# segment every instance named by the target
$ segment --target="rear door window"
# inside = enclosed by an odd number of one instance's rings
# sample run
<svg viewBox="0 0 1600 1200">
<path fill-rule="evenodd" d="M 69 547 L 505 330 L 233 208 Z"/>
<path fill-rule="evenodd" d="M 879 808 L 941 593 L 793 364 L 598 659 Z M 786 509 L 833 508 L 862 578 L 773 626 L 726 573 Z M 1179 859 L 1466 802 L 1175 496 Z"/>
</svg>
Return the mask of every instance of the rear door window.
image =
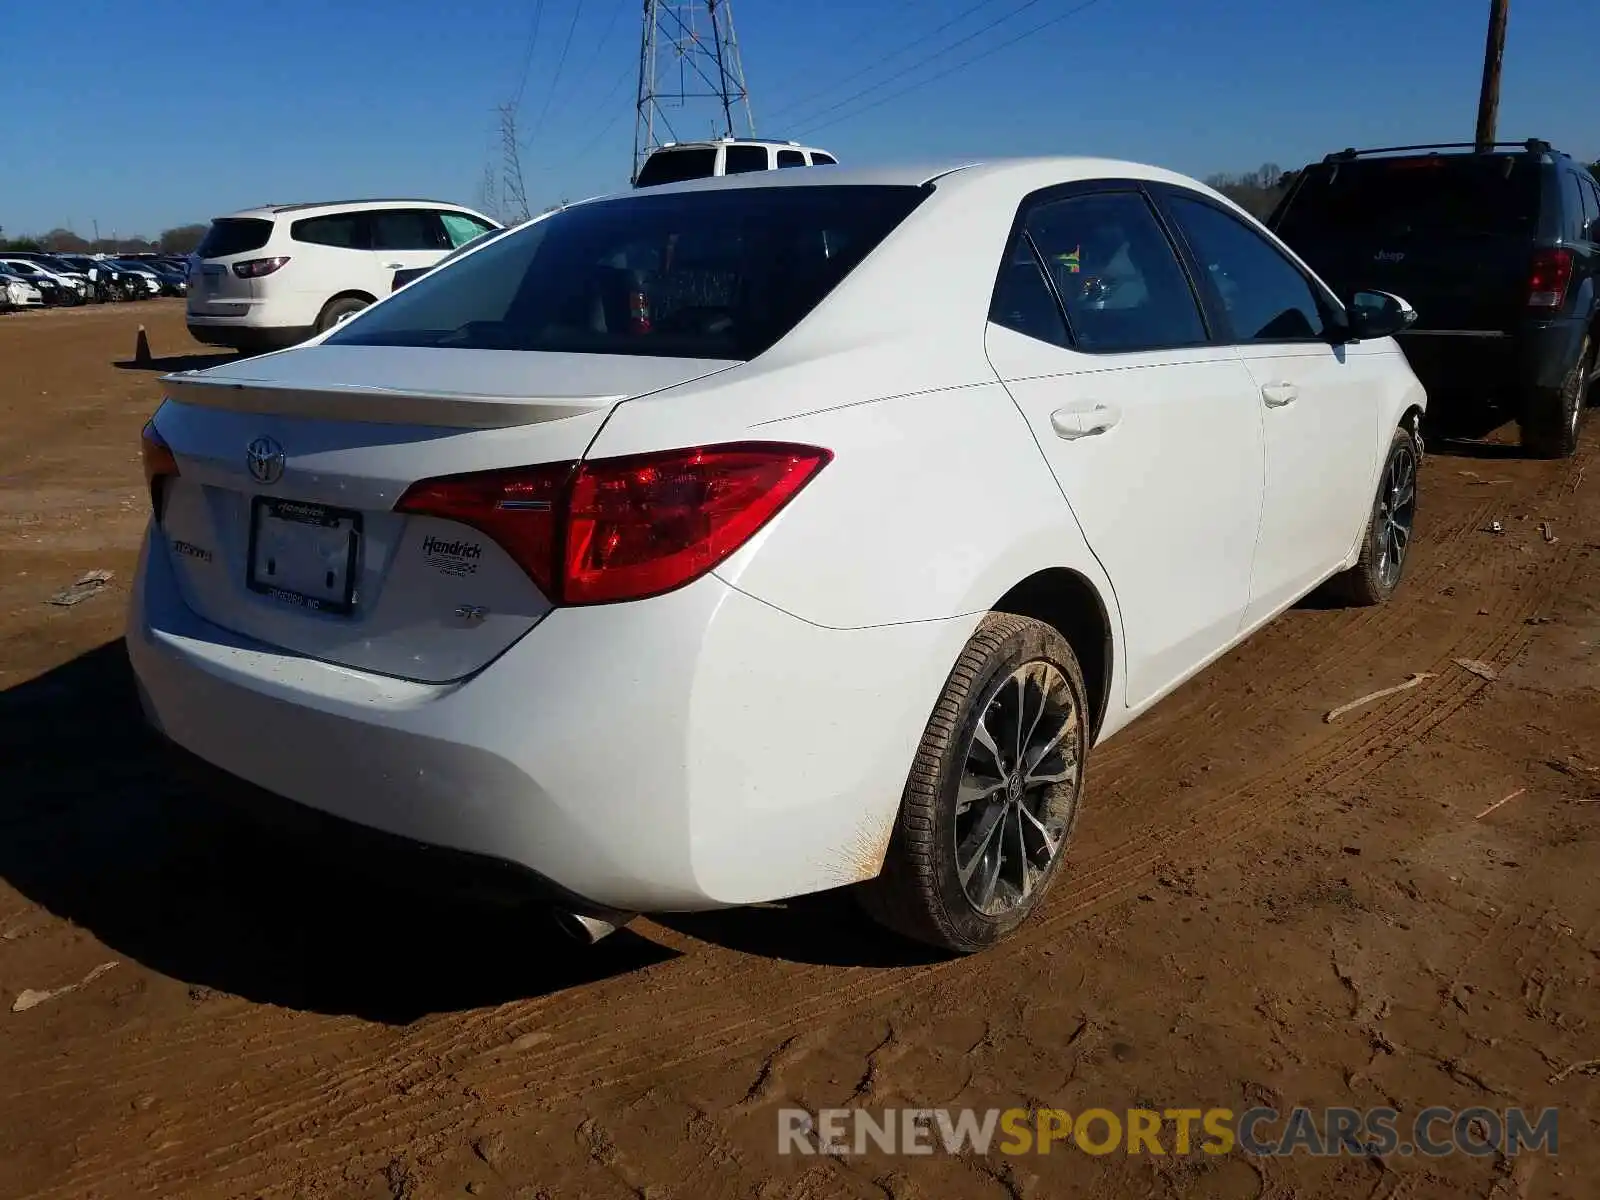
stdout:
<svg viewBox="0 0 1600 1200">
<path fill-rule="evenodd" d="M 298 242 L 341 248 L 369 249 L 370 235 L 366 213 L 340 213 L 298 220 L 291 227 L 291 237 Z"/>
<path fill-rule="evenodd" d="M 768 170 L 768 149 L 764 146 L 728 146 L 725 150 L 725 174 L 731 174 Z"/>
<path fill-rule="evenodd" d="M 928 194 L 914 186 L 762 187 L 681 194 L 641 193 L 574 206 L 497 239 L 443 271 L 423 277 L 329 340 L 342 344 L 407 345 L 738 360 L 755 357 L 801 322 Z"/>
<path fill-rule="evenodd" d="M 1421 158 L 1376 159 L 1316 164 L 1306 169 L 1303 180 L 1285 209 L 1276 219 L 1274 231 L 1291 244 L 1329 236 L 1384 243 L 1412 235 L 1434 238 L 1531 235 L 1538 225 L 1540 164 L 1530 155 L 1439 155 Z"/>
<path fill-rule="evenodd" d="M 807 165 L 803 152 L 796 150 L 778 150 L 776 158 L 778 168 L 801 167 Z"/>
<path fill-rule="evenodd" d="M 221 218 L 212 223 L 196 252 L 200 258 L 216 258 L 254 251 L 266 245 L 273 232 L 274 224 L 271 220 L 256 218 Z"/>
<path fill-rule="evenodd" d="M 649 157 L 640 171 L 636 183 L 636 187 L 645 187 L 714 176 L 717 150 L 711 147 L 681 149 L 657 151 Z"/>
<path fill-rule="evenodd" d="M 372 230 L 372 248 L 376 250 L 442 250 L 451 248 L 444 229 L 436 213 L 425 210 L 377 210 L 368 214 Z"/>
<path fill-rule="evenodd" d="M 1088 194 L 1039 204 L 1029 211 L 1024 225 L 1064 306 L 1073 341 L 1080 350 L 1104 353 L 1162 349 L 1204 343 L 1208 336 L 1196 299 L 1172 247 L 1144 196 L 1135 191 Z M 1036 293 L 1034 303 L 1042 321 Z"/>
</svg>

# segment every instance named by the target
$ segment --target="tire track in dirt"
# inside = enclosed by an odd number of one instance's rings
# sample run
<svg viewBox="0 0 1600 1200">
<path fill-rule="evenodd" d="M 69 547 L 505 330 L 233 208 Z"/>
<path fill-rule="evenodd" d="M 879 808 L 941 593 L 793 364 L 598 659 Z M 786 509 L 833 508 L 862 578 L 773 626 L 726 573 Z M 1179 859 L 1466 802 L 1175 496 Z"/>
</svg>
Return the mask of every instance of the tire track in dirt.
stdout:
<svg viewBox="0 0 1600 1200">
<path fill-rule="evenodd" d="M 280 1076 L 201 1100 L 163 1144 L 133 1158 L 89 1153 L 48 1196 L 74 1196 L 115 1183 L 172 1195 L 186 1179 L 205 1178 L 207 1190 L 275 1192 L 289 1162 L 305 1184 L 380 1167 L 397 1153 L 426 1154 L 464 1136 L 475 1123 L 506 1105 L 546 1107 L 597 1089 L 635 1084 L 646 1075 L 671 1073 L 934 983 L 947 971 L 1004 970 L 1006 953 L 1059 935 L 1061 929 L 1143 884 L 1157 862 L 1193 860 L 1276 819 L 1308 790 L 1351 782 L 1375 770 L 1471 700 L 1488 683 L 1449 664 L 1458 655 L 1504 665 L 1529 637 L 1520 619 L 1536 610 L 1567 576 L 1573 546 L 1538 566 L 1536 579 L 1497 570 L 1481 599 L 1497 622 L 1447 630 L 1434 665 L 1438 678 L 1340 724 L 1242 784 L 1161 812 L 1161 826 L 1103 848 L 1072 870 L 1046 912 L 1009 947 L 990 958 L 889 971 L 782 963 L 713 950 L 584 989 L 471 1014 L 425 1019 L 398 1035 L 349 1021 L 291 1017 L 264 1045 L 257 1011 L 112 1063 L 55 1070 L 32 1094 L 72 1085 L 132 1093 L 145 1072 L 180 1073 L 185 1059 L 309 1061 L 317 1044 L 342 1044 L 344 1062 Z M 1399 606 L 1362 612 L 1318 636 L 1338 643 L 1252 698 L 1255 713 L 1312 678 L 1330 661 L 1360 656 L 1416 620 Z M 1465 573 L 1505 547 L 1488 537 L 1458 559 L 1449 553 L 1480 527 L 1491 505 L 1483 503 L 1455 521 L 1420 575 L 1424 581 Z M 1171 742 L 1150 732 L 1139 742 L 1167 742 L 1161 755 L 1119 754 L 1104 766 L 1115 794 L 1135 796 L 1151 781 L 1170 791 Z M 550 1034 L 540 1050 L 513 1056 L 505 1048 L 521 1031 Z M 1208 717 L 1237 719 L 1241 710 L 1224 693 L 1200 705 Z M 1519 502 L 1540 503 L 1582 468 L 1576 465 Z M 1182 740 L 1192 744 L 1206 733 L 1201 728 Z M 788 1004 L 771 1004 L 774 995 L 794 996 Z"/>
</svg>

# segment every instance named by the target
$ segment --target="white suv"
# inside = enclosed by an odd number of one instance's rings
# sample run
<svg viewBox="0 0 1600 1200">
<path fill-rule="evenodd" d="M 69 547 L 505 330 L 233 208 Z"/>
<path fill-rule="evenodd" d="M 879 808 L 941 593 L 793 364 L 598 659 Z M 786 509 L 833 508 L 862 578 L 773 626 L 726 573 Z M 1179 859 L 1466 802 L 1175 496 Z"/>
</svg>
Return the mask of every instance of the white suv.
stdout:
<svg viewBox="0 0 1600 1200">
<path fill-rule="evenodd" d="M 262 207 L 215 219 L 191 262 L 186 316 L 190 333 L 202 343 L 252 351 L 286 347 L 322 332 L 390 291 L 395 270 L 431 266 L 458 246 L 500 226 L 488 217 L 460 206 L 424 200 L 372 200 Z"/>
<path fill-rule="evenodd" d="M 795 167 L 837 165 L 837 159 L 827 152 L 790 141 L 767 141 L 756 139 L 723 138 L 706 142 L 669 143 L 654 151 L 646 159 L 634 181 L 634 187 L 645 187 L 724 175 Z"/>
</svg>

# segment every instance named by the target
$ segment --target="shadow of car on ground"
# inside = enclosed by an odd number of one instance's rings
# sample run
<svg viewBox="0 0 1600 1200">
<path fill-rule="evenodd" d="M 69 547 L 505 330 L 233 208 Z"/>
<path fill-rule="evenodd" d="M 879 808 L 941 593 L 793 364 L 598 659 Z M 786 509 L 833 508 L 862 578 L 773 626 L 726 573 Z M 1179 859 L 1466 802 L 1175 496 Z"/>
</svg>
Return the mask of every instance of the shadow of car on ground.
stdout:
<svg viewBox="0 0 1600 1200">
<path fill-rule="evenodd" d="M 0 876 L 27 899 L 91 932 L 112 950 L 175 979 L 263 1003 L 402 1025 L 427 1014 L 468 1009 L 557 992 L 671 959 L 676 952 L 623 929 L 591 947 L 567 939 L 537 910 L 464 903 L 343 869 L 224 811 L 171 770 L 163 745 L 144 726 L 124 645 L 120 638 L 0 695 L 0 760 L 8 763 L 7 785 L 0 795 Z"/>
</svg>

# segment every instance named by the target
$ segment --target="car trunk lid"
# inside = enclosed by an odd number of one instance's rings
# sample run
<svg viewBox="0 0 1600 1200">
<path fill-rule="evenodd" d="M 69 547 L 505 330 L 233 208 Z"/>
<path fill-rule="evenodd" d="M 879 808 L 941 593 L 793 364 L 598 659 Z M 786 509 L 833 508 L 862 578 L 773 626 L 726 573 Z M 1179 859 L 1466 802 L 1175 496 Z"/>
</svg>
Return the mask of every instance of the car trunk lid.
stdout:
<svg viewBox="0 0 1600 1200">
<path fill-rule="evenodd" d="M 170 391 L 155 423 L 178 463 L 179 475 L 165 482 L 159 534 L 185 600 L 196 613 L 220 626 L 271 646 L 361 670 L 432 682 L 454 680 L 481 668 L 529 630 L 551 607 L 536 585 L 496 543 L 475 530 L 449 520 L 396 513 L 393 507 L 409 486 L 427 477 L 579 459 L 617 403 L 733 366 L 719 361 L 400 347 L 313 346 L 201 372 L 165 377 Z"/>
</svg>

